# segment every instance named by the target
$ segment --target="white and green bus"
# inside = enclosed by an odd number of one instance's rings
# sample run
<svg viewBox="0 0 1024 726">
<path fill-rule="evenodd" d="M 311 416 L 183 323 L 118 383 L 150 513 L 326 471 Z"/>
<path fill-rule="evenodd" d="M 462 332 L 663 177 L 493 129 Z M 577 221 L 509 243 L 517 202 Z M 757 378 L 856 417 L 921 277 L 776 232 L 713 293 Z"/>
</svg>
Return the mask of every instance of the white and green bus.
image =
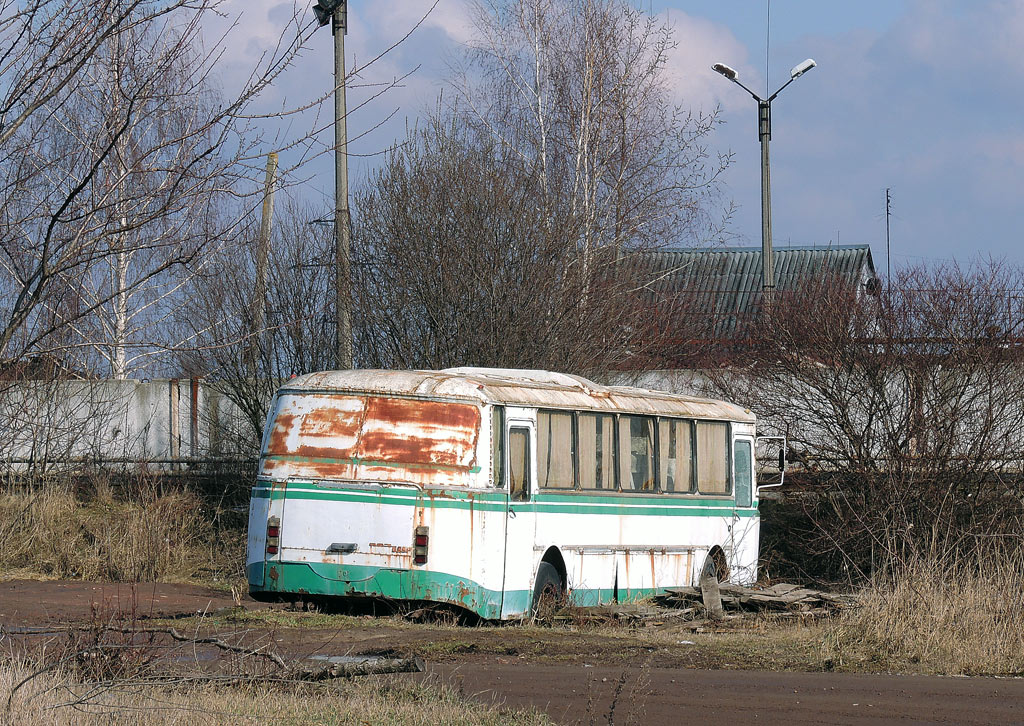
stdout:
<svg viewBox="0 0 1024 726">
<path fill-rule="evenodd" d="M 759 523 L 755 468 L 755 418 L 750 411 L 729 403 L 622 386 L 603 386 L 579 377 L 542 371 L 463 368 L 438 371 L 338 371 L 309 374 L 290 381 L 277 392 L 268 418 L 249 514 L 247 573 L 252 597 L 314 602 L 333 597 L 450 603 L 492 620 L 527 617 L 545 595 L 560 594 L 582 606 L 643 598 L 675 586 L 695 584 L 709 571 L 737 583 L 752 583 L 757 576 Z"/>
</svg>

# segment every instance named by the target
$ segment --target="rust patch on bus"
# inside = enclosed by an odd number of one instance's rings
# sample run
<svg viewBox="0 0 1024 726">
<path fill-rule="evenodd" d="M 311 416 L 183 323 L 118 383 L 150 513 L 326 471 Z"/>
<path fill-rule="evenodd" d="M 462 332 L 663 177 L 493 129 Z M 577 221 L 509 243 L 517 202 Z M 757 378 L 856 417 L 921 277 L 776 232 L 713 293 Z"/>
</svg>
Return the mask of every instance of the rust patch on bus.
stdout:
<svg viewBox="0 0 1024 726">
<path fill-rule="evenodd" d="M 307 438 L 320 438 L 333 439 L 339 437 L 346 437 L 355 438 L 359 433 L 360 417 L 356 413 L 335 408 L 324 407 L 311 411 L 303 416 L 299 429 L 300 436 Z"/>
<path fill-rule="evenodd" d="M 360 452 L 362 457 L 395 463 L 430 464 L 445 466 L 469 467 L 475 458 L 475 446 L 480 424 L 481 412 L 475 405 L 404 399 L 368 398 L 366 410 L 367 414 L 363 425 Z"/>
<path fill-rule="evenodd" d="M 274 425 L 270 434 L 267 450 L 268 453 L 278 453 L 286 451 L 286 442 L 288 434 L 294 425 L 296 416 L 293 414 L 280 413 L 275 419 Z"/>
<path fill-rule="evenodd" d="M 407 399 L 373 397 L 368 399 L 367 412 L 369 418 L 381 421 L 425 427 L 440 427 L 468 431 L 475 430 L 480 420 L 480 411 L 476 406 L 469 404 Z"/>
<path fill-rule="evenodd" d="M 310 394 L 306 397 L 283 402 L 270 432 L 263 471 L 277 470 L 283 474 L 325 478 L 400 481 L 421 484 L 465 484 L 467 474 L 476 473 L 476 449 L 480 433 L 481 413 L 478 406 L 471 404 L 370 396 L 338 396 Z M 297 404 L 309 410 L 295 411 Z"/>
</svg>

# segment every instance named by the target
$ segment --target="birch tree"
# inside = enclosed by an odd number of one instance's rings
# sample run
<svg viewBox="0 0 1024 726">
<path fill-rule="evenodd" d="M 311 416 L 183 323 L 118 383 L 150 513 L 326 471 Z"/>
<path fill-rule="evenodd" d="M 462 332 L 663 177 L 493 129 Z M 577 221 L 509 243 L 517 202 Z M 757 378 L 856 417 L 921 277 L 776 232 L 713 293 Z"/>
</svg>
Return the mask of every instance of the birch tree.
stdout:
<svg viewBox="0 0 1024 726">
<path fill-rule="evenodd" d="M 601 276 L 581 277 L 576 249 L 565 244 L 565 236 L 574 237 L 578 218 L 564 209 L 538 215 L 543 198 L 539 170 L 485 132 L 452 119 L 434 119 L 409 135 L 356 195 L 354 237 L 355 317 L 360 365 L 403 368 L 441 368 L 464 365 L 549 369 L 589 373 L 627 364 L 657 342 L 645 334 L 649 312 L 636 266 L 609 262 L 610 248 L 596 250 Z"/>
<path fill-rule="evenodd" d="M 584 277 L 588 277 L 596 250 L 610 248 L 618 255 L 625 250 L 659 245 L 714 241 L 728 215 L 717 206 L 718 180 L 731 158 L 711 151 L 708 144 L 719 119 L 717 111 L 691 113 L 675 98 L 667 75 L 668 58 L 678 42 L 670 27 L 624 0 L 479 0 L 471 6 L 477 36 L 453 78 L 458 100 L 457 112 L 486 129 L 501 144 L 536 166 L 542 198 L 541 214 L 563 209 L 578 220 L 574 237 L 565 241 L 577 250 Z"/>
<path fill-rule="evenodd" d="M 288 64 L 303 41 L 298 19 L 285 31 L 284 40 L 232 98 L 217 97 L 210 78 L 220 48 L 198 52 L 201 22 L 219 8 L 219 0 L 103 0 L 91 3 L 3 0 L 0 12 L 0 149 L 8 161 L 0 172 L 0 360 L 51 353 L 82 364 L 99 357 L 101 371 L 122 377 L 146 350 L 139 332 L 156 330 L 181 279 L 232 226 L 231 219 L 214 219 L 231 199 L 246 193 L 247 160 L 259 157 L 260 140 L 246 116 L 254 99 Z"/>
</svg>

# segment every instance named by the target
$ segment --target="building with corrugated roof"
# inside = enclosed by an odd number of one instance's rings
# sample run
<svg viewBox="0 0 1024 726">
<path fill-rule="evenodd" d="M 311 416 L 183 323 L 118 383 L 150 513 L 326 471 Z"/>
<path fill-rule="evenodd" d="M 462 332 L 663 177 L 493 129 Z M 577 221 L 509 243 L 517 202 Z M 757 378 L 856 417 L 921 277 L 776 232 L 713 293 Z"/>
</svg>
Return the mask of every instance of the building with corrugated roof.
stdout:
<svg viewBox="0 0 1024 726">
<path fill-rule="evenodd" d="M 713 248 L 673 248 L 637 253 L 631 260 L 642 278 L 649 281 L 646 287 L 655 312 L 651 319 L 657 333 L 669 341 L 668 348 L 660 353 L 661 360 L 650 363 L 694 362 L 694 358 L 720 357 L 742 346 L 746 327 L 758 318 L 763 307 L 761 247 L 717 247 Z M 783 296 L 809 285 L 831 280 L 856 287 L 866 295 L 876 295 L 880 288 L 869 245 L 777 247 L 774 251 L 776 295 Z"/>
</svg>

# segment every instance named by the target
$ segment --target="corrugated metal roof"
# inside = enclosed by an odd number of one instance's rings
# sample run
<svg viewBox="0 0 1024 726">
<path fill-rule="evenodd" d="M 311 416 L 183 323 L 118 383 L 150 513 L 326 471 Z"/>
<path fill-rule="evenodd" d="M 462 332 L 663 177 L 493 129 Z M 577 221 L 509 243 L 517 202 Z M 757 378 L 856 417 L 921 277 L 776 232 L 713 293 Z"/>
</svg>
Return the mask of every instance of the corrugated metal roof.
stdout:
<svg viewBox="0 0 1024 726">
<path fill-rule="evenodd" d="M 281 387 L 281 391 L 353 392 L 388 395 L 418 395 L 449 399 L 465 399 L 483 403 L 496 403 L 515 406 L 565 408 L 671 415 L 686 417 L 755 422 L 755 416 L 747 409 L 725 402 L 624 386 L 603 386 L 582 377 L 544 371 L 479 368 L 455 368 L 438 371 L 349 370 L 312 373 L 292 379 Z"/>
<path fill-rule="evenodd" d="M 760 247 L 720 247 L 716 248 L 674 248 L 636 253 L 632 260 L 645 280 L 654 280 L 648 287 L 657 298 L 668 299 L 684 294 L 691 311 L 713 313 L 718 319 L 718 333 L 727 335 L 736 329 L 739 320 L 752 316 L 759 310 L 762 290 L 761 269 L 762 251 Z M 869 245 L 844 245 L 838 246 L 783 247 L 774 249 L 774 258 L 776 290 L 782 293 L 799 289 L 802 282 L 828 275 L 848 279 L 851 283 L 867 284 L 876 277 Z"/>
<path fill-rule="evenodd" d="M 718 248 L 669 248 L 661 250 L 637 253 L 637 259 L 644 269 L 675 289 L 702 290 L 734 293 L 738 295 L 761 292 L 761 263 L 762 251 L 760 247 L 722 247 Z M 856 281 L 865 276 L 874 277 L 875 273 L 869 245 L 845 245 L 841 246 L 810 246 L 775 248 L 773 252 L 777 290 L 795 290 L 803 279 L 824 274 L 838 275 Z"/>
</svg>

